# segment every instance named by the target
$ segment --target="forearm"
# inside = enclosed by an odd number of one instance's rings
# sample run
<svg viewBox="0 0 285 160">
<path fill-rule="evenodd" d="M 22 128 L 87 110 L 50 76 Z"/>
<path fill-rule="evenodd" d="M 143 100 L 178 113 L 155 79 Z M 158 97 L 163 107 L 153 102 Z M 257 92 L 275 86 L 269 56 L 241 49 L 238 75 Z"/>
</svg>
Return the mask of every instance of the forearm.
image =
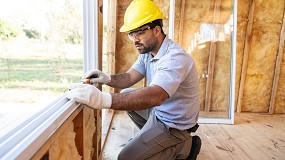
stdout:
<svg viewBox="0 0 285 160">
<path fill-rule="evenodd" d="M 112 94 L 112 103 L 111 108 L 117 110 L 140 110 L 157 106 L 161 105 L 164 101 L 164 100 L 168 98 L 168 94 L 161 88 L 158 86 L 148 86 L 150 87 L 146 87 L 130 92 L 126 93 L 122 93 Z"/>
<path fill-rule="evenodd" d="M 127 88 L 133 85 L 138 82 L 142 79 L 144 78 L 144 76 L 138 72 L 134 70 L 131 69 L 125 73 L 113 75 L 111 75 L 111 80 L 109 84 L 108 84 L 109 86 L 122 89 Z"/>
<path fill-rule="evenodd" d="M 121 74 L 111 75 L 111 80 L 109 84 L 107 85 L 115 88 L 121 88 L 121 89 L 130 87 L 130 86 L 134 84 L 130 83 L 130 75 L 127 73 L 123 73 Z"/>
</svg>

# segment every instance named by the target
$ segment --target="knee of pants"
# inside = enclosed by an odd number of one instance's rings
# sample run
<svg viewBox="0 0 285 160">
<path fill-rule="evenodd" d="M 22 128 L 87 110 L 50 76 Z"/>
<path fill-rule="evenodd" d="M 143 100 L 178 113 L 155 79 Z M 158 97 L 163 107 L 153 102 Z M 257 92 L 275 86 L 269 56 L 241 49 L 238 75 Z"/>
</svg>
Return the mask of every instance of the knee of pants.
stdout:
<svg viewBox="0 0 285 160">
<path fill-rule="evenodd" d="M 121 90 L 120 93 L 126 93 L 136 90 L 135 88 L 128 88 Z"/>
</svg>

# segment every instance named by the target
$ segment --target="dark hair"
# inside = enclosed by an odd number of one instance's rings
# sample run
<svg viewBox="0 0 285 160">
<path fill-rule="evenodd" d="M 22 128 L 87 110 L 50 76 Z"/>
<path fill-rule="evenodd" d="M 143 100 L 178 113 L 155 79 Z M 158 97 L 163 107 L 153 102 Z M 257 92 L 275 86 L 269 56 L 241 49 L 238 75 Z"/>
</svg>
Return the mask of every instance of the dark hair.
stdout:
<svg viewBox="0 0 285 160">
<path fill-rule="evenodd" d="M 155 20 L 144 25 L 142 27 L 147 25 L 151 26 L 149 27 L 152 28 L 152 29 L 156 27 L 157 26 L 159 26 L 161 29 L 161 31 L 164 35 L 163 27 L 162 29 L 163 25 L 162 19 L 158 19 L 156 20 Z"/>
</svg>

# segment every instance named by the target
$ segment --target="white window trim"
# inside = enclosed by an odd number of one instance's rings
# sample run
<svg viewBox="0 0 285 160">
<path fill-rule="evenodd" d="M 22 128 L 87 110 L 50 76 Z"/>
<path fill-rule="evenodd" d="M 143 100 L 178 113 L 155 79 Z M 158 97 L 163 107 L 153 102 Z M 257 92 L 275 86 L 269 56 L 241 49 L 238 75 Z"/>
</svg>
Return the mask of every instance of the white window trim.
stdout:
<svg viewBox="0 0 285 160">
<path fill-rule="evenodd" d="M 52 135 L 63 123 L 77 108 L 80 104 L 75 104 L 74 101 L 68 100 L 64 94 L 56 100 L 29 118 L 20 125 L 12 130 L 2 137 L 0 139 L 0 159 L 30 159 L 36 152 Z"/>
<path fill-rule="evenodd" d="M 168 35 L 170 39 L 174 40 L 174 33 L 175 29 L 174 31 L 175 16 L 175 0 L 170 0 L 169 11 L 169 31 Z"/>
<path fill-rule="evenodd" d="M 56 131 L 66 120 L 80 105 L 71 100 L 67 99 L 65 94 L 64 94 L 43 109 L 32 116 L 15 128 L 0 138 L 0 159 L 30 159 L 38 150 Z M 98 19 L 97 15 L 98 9 L 98 0 L 84 0 L 83 3 L 84 35 L 84 71 L 92 70 L 98 68 Z"/>
<path fill-rule="evenodd" d="M 98 16 L 98 0 L 84 0 L 83 9 L 84 15 L 83 13 L 84 19 L 84 72 L 92 70 L 98 69 L 99 60 L 98 51 Z"/>
</svg>

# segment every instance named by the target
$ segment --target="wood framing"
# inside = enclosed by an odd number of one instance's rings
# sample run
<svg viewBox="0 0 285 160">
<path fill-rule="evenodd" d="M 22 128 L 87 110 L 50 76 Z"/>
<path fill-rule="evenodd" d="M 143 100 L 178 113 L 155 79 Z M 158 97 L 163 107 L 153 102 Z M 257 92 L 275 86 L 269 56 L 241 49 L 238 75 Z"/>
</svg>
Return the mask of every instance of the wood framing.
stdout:
<svg viewBox="0 0 285 160">
<path fill-rule="evenodd" d="M 83 107 L 81 106 L 79 107 L 78 107 L 68 119 L 61 125 L 59 129 L 57 129 L 55 133 L 50 137 L 48 141 L 46 141 L 44 145 L 42 145 L 40 149 L 38 151 L 31 159 L 33 160 L 37 160 L 42 158 L 48 151 L 48 150 L 52 144 L 53 144 L 66 128 L 69 124 L 70 123 L 73 121 L 75 123 L 79 123 L 75 121 L 81 121 L 80 118 L 75 118 L 79 115 L 83 113 Z M 80 135 L 84 135 L 84 130 L 78 130 L 74 132 L 76 132 L 77 135 L 78 132 L 82 132 L 83 134 Z M 77 137 L 77 140 L 81 139 L 83 136 L 79 137 Z M 78 153 L 82 156 L 84 155 L 82 155 L 83 151 L 82 153 Z M 76 149 L 80 149 L 80 146 L 79 148 Z M 84 143 L 83 141 L 82 143 Z M 76 144 L 78 144 L 77 142 Z"/>
<path fill-rule="evenodd" d="M 96 129 L 94 134 L 93 137 L 93 144 L 94 150 L 92 159 L 95 160 L 99 159 L 99 157 L 101 153 L 101 144 L 102 138 L 101 140 L 102 130 L 102 110 L 94 110 L 95 125 Z M 98 57 L 98 69 L 101 70 L 102 70 L 102 62 L 103 44 L 103 15 L 102 10 L 103 4 L 103 0 L 98 0 L 97 8 L 98 24 L 98 53 L 97 51 Z M 99 84 L 99 89 L 102 90 L 102 86 L 100 85 Z"/>
<path fill-rule="evenodd" d="M 84 116 L 85 118 L 84 110 L 86 109 L 82 109 L 80 113 L 75 117 L 73 121 L 74 125 L 74 132 L 76 133 L 75 140 L 76 147 L 79 154 L 80 155 L 82 156 L 82 159 L 84 159 L 84 146 L 85 138 L 84 134 L 85 130 L 84 121 L 85 123 Z"/>
<path fill-rule="evenodd" d="M 205 111 L 209 112 L 210 111 L 211 101 L 212 85 L 214 72 L 215 60 L 217 44 L 217 42 L 211 42 L 210 47 L 209 59 L 208 64 L 208 74 L 206 86 L 205 103 Z"/>
<path fill-rule="evenodd" d="M 42 158 L 47 152 L 47 154 L 49 153 L 49 149 L 51 146 L 59 137 L 70 123 L 74 122 L 74 132 L 76 133 L 75 142 L 77 150 L 79 154 L 82 158 L 80 158 L 84 160 L 88 158 L 84 156 L 86 151 L 84 148 L 86 142 L 89 142 L 85 140 L 85 136 L 87 133 L 87 131 L 84 125 L 85 120 L 83 119 L 88 116 L 87 115 L 87 109 L 88 109 L 85 105 L 85 108 L 82 104 L 81 106 L 77 108 L 74 112 L 62 125 L 49 139 L 38 151 L 31 159 L 33 160 L 37 160 Z M 98 160 L 100 156 L 98 156 L 94 153 L 92 158 L 96 160 Z M 100 135 L 98 134 L 97 127 L 95 133 L 97 138 L 97 140 Z M 101 146 L 102 145 L 95 144 L 98 146 L 93 146 L 95 151 L 96 147 L 97 148 Z M 98 125 L 98 121 L 95 121 L 96 128 Z M 101 147 L 99 150 L 101 151 Z"/>
<path fill-rule="evenodd" d="M 93 143 L 94 151 L 92 159 L 94 160 L 98 160 L 101 153 L 101 143 L 102 127 L 102 111 L 100 110 L 94 110 L 95 125 L 96 129 L 93 136 Z"/>
<path fill-rule="evenodd" d="M 179 30 L 179 39 L 178 41 L 180 45 L 182 45 L 183 35 L 184 20 L 185 10 L 185 0 L 182 0 L 181 3 L 180 9 L 181 7 L 180 15 Z"/>
<path fill-rule="evenodd" d="M 238 97 L 237 108 L 237 112 L 239 113 L 241 112 L 241 108 L 243 96 L 244 87 L 245 83 L 245 78 L 247 70 L 248 63 L 249 51 L 249 45 L 251 37 L 252 29 L 253 20 L 255 5 L 255 0 L 252 0 L 249 11 L 248 16 L 248 21 L 245 38 L 244 51 L 243 56 L 242 69 L 240 81 Z"/>
<path fill-rule="evenodd" d="M 117 7 L 117 0 L 108 0 L 108 8 L 107 13 L 108 11 L 107 27 L 108 25 L 107 29 L 106 38 L 107 36 L 106 45 L 107 62 L 108 68 L 108 73 L 111 74 L 115 74 L 115 61 L 116 41 L 116 27 Z M 105 110 L 105 117 L 103 123 L 104 128 L 102 128 L 102 135 L 101 146 L 101 150 L 103 150 L 105 144 L 106 138 L 107 140 L 109 130 L 110 128 L 114 113 L 114 110 L 108 109 L 110 110 Z M 113 87 L 108 87 L 109 94 L 110 93 L 114 93 L 115 91 Z M 100 154 L 99 159 L 101 159 L 102 155 L 101 156 Z"/>
<path fill-rule="evenodd" d="M 280 37 L 278 50 L 276 62 L 274 78 L 273 81 L 272 90 L 269 109 L 269 114 L 273 114 L 274 113 L 275 105 L 275 101 L 276 95 L 279 79 L 281 64 L 283 56 L 284 41 L 285 27 L 285 13 L 284 11 L 283 17 L 283 21 L 280 33 Z"/>
<path fill-rule="evenodd" d="M 211 102 L 212 86 L 213 78 L 214 74 L 215 58 L 216 54 L 217 42 L 212 40 L 210 46 L 209 58 L 208 65 L 208 70 L 206 86 L 205 102 L 205 106 L 204 110 L 208 112 L 210 111 Z M 213 23 L 215 23 L 218 19 L 219 21 L 220 16 L 220 12 L 221 0 L 216 0 L 215 2 L 215 6 L 213 12 Z"/>
<path fill-rule="evenodd" d="M 110 128 L 113 118 L 114 114 L 114 110 L 110 109 L 106 109 L 104 114 L 105 116 L 102 126 L 105 126 L 102 129 L 102 136 L 101 151 L 104 147 L 105 143 L 108 136 L 108 135 Z"/>
<path fill-rule="evenodd" d="M 108 0 L 108 8 L 107 31 L 107 48 L 106 46 L 107 57 L 108 73 L 111 74 L 115 74 L 115 61 L 116 43 L 116 32 L 117 28 L 116 26 L 117 8 L 117 0 Z M 113 87 L 109 87 L 109 89 L 108 89 L 110 93 L 114 93 L 114 89 Z"/>
</svg>

